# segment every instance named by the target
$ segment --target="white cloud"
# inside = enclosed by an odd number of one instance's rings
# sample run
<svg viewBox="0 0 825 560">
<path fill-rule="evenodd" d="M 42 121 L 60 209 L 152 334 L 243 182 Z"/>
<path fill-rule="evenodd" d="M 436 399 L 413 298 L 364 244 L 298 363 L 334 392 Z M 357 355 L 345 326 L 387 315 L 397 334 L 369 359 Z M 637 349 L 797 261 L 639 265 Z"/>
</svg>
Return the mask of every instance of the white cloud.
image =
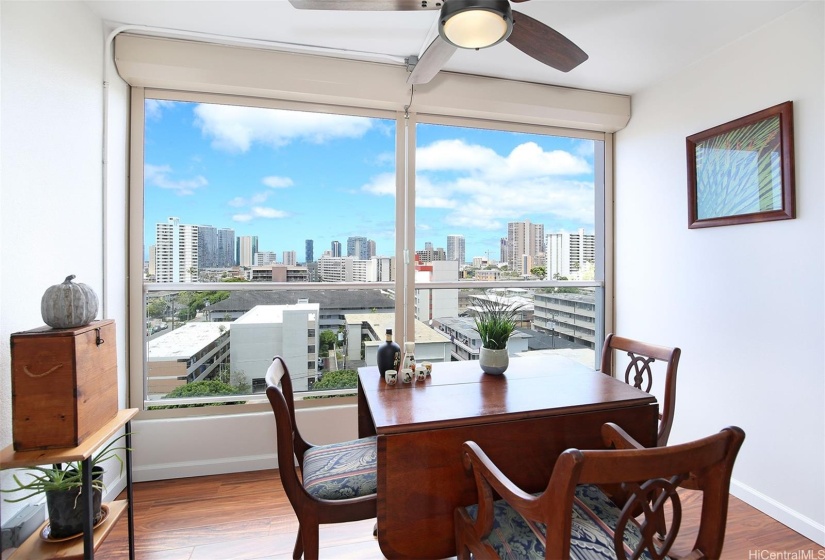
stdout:
<svg viewBox="0 0 825 560">
<path fill-rule="evenodd" d="M 145 118 L 149 120 L 158 120 L 161 118 L 163 110 L 174 106 L 175 102 L 167 100 L 150 99 L 146 99 L 144 106 Z"/>
<path fill-rule="evenodd" d="M 288 177 L 273 176 L 263 177 L 262 182 L 263 184 L 271 188 L 285 188 L 290 187 L 294 184 L 292 179 Z"/>
<path fill-rule="evenodd" d="M 361 187 L 361 191 L 378 196 L 395 196 L 396 188 L 396 178 L 395 173 L 385 173 L 374 176 L 369 183 Z"/>
<path fill-rule="evenodd" d="M 251 209 L 253 217 L 255 217 L 271 219 L 288 217 L 290 215 L 284 211 L 266 207 L 262 207 L 256 206 Z"/>
<path fill-rule="evenodd" d="M 193 195 L 197 189 L 202 188 L 208 185 L 208 181 L 201 175 L 186 179 L 173 180 L 170 176 L 173 172 L 172 168 L 168 165 L 159 165 L 145 164 L 144 169 L 144 179 L 146 183 L 154 185 L 161 188 L 175 191 L 179 195 Z"/>
<path fill-rule="evenodd" d="M 475 175 L 481 175 L 502 180 L 509 180 L 521 177 L 539 177 L 551 175 L 578 175 L 590 172 L 590 165 L 581 157 L 562 150 L 545 151 L 534 142 L 526 142 L 517 146 L 505 157 L 498 154 L 492 149 L 484 146 L 468 144 L 461 139 L 437 141 L 428 146 L 418 148 L 416 152 L 416 167 L 419 172 L 440 171 L 468 172 Z"/>
<path fill-rule="evenodd" d="M 210 104 L 202 104 L 195 108 L 196 124 L 205 136 L 212 138 L 212 148 L 232 152 L 245 152 L 256 142 L 275 148 L 286 145 L 294 141 L 302 141 L 320 144 L 336 138 L 360 138 L 373 126 L 370 118 L 328 114 Z"/>
<path fill-rule="evenodd" d="M 249 214 L 236 214 L 232 216 L 232 220 L 238 222 L 248 222 L 252 220 L 253 216 Z"/>
<path fill-rule="evenodd" d="M 417 149 L 416 204 L 418 208 L 438 208 L 448 210 L 443 219 L 445 224 L 459 228 L 473 228 L 502 231 L 506 223 L 540 215 L 552 216 L 558 220 L 589 224 L 593 223 L 593 186 L 590 179 L 578 180 L 575 176 L 593 173 L 590 165 L 583 157 L 582 147 L 578 147 L 575 153 L 558 150 L 545 151 L 536 143 L 526 142 L 516 147 L 506 156 L 500 156 L 492 149 L 458 140 L 445 140 Z M 362 191 L 373 195 L 395 196 L 395 174 L 376 175 L 368 184 L 362 186 Z"/>
<path fill-rule="evenodd" d="M 245 199 L 242 197 L 236 197 L 232 199 L 228 202 L 228 206 L 239 208 L 244 206 L 247 204 Z"/>
</svg>

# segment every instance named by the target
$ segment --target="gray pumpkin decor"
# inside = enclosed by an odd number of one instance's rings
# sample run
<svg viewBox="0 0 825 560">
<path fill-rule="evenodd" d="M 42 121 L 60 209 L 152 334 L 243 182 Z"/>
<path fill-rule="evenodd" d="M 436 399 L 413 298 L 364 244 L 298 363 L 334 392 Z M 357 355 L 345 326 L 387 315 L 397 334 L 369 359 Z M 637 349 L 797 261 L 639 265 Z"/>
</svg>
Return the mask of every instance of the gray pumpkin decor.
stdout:
<svg viewBox="0 0 825 560">
<path fill-rule="evenodd" d="M 85 284 L 72 282 L 76 275 L 69 275 L 62 283 L 49 287 L 44 294 L 41 301 L 41 313 L 43 321 L 52 328 L 72 328 L 87 325 L 95 319 L 98 311 L 98 298 L 94 291 Z"/>
</svg>

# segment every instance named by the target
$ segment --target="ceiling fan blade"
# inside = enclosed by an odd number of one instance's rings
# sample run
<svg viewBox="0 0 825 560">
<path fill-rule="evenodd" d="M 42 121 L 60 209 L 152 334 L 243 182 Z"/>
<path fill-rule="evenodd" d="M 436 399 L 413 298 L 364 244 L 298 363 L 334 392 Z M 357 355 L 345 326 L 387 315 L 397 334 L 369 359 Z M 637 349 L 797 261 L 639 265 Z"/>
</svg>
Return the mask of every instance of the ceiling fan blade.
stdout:
<svg viewBox="0 0 825 560">
<path fill-rule="evenodd" d="M 513 17 L 514 21 L 513 30 L 507 41 L 518 49 L 535 59 L 562 72 L 568 72 L 589 58 L 588 55 L 570 40 L 553 29 L 537 20 L 517 11 L 513 10 Z"/>
<path fill-rule="evenodd" d="M 423 53 L 414 67 L 407 80 L 407 84 L 421 84 L 428 83 L 441 69 L 444 65 L 455 52 L 458 48 L 443 39 L 439 34 L 434 39 Z"/>
<path fill-rule="evenodd" d="M 318 10 L 370 11 L 409 11 L 432 10 L 440 9 L 441 5 L 441 1 L 430 0 L 311 0 L 289 0 L 295 9 Z"/>
</svg>

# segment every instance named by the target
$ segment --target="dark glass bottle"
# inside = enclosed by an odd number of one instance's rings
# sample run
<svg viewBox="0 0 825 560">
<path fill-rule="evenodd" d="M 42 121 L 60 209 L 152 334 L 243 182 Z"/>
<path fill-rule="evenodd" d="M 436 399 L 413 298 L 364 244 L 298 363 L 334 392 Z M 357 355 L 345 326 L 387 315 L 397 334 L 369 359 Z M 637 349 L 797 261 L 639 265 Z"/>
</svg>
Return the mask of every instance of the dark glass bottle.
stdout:
<svg viewBox="0 0 825 560">
<path fill-rule="evenodd" d="M 401 354 L 400 346 L 392 340 L 392 329 L 386 329 L 386 340 L 378 348 L 376 358 L 379 371 L 382 377 L 387 370 L 392 369 L 398 370 L 400 366 Z"/>
</svg>

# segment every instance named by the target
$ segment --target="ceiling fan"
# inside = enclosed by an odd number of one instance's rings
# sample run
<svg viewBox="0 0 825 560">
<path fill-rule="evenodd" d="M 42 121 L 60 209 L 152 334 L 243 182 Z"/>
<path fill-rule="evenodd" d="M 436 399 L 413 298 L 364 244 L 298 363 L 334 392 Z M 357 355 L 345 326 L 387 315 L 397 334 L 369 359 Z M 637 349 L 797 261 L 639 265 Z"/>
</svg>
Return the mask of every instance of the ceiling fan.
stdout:
<svg viewBox="0 0 825 560">
<path fill-rule="evenodd" d="M 458 48 L 480 49 L 495 45 L 505 40 L 518 49 L 542 63 L 563 72 L 568 72 L 588 59 L 588 55 L 574 43 L 555 30 L 533 18 L 511 9 L 510 2 L 523 2 L 527 0 L 289 0 L 295 8 L 313 10 L 377 11 L 405 11 L 440 10 L 438 25 L 438 34 L 414 63 L 407 81 L 410 85 L 428 83 L 438 72 Z"/>
</svg>

